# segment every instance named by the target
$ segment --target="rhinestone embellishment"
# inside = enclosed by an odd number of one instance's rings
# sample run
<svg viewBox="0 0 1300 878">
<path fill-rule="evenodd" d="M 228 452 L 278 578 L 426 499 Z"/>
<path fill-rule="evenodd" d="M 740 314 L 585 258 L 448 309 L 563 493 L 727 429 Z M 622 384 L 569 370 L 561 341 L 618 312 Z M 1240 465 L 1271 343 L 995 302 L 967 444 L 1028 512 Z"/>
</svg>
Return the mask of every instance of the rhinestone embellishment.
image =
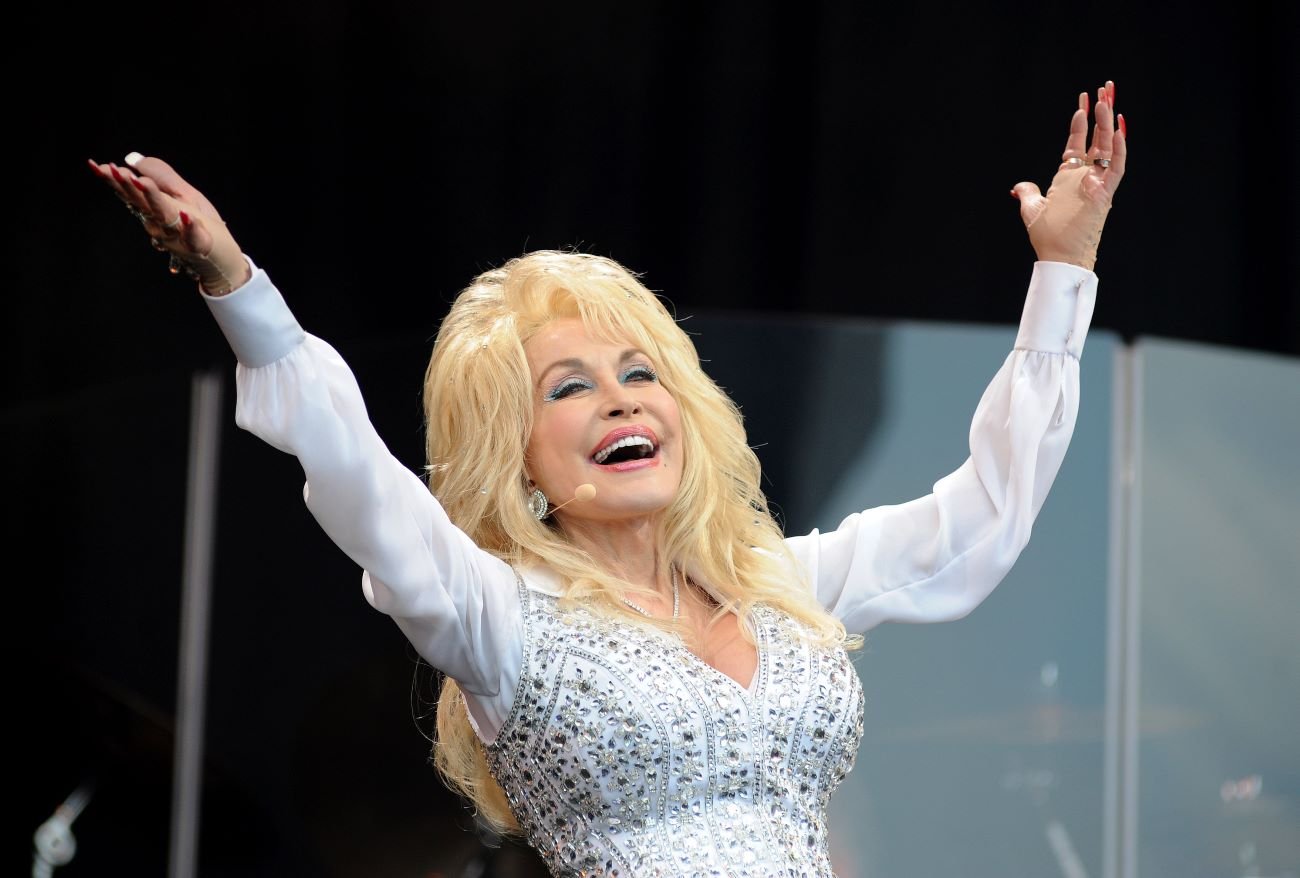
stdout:
<svg viewBox="0 0 1300 878">
<path fill-rule="evenodd" d="M 772 876 L 832 876 L 826 841 L 826 804 L 852 766 L 862 734 L 862 689 L 844 651 L 810 646 L 796 621 L 771 608 L 757 607 L 749 621 L 756 636 L 759 664 L 750 690 L 694 656 L 677 636 L 582 606 L 560 608 L 558 600 L 520 585 L 525 625 L 524 662 L 511 713 L 488 751 L 489 763 L 527 837 L 555 875 Z"/>
</svg>

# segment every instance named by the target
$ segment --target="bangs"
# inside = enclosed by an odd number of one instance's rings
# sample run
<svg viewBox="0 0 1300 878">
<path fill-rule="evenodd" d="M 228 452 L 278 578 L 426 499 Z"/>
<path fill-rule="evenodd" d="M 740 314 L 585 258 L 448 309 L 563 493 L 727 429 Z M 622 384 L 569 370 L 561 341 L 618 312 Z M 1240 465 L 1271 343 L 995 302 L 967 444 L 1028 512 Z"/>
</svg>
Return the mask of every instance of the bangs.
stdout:
<svg viewBox="0 0 1300 878">
<path fill-rule="evenodd" d="M 556 319 L 579 318 L 591 337 L 616 344 L 628 343 L 652 356 L 663 366 L 665 361 L 679 358 L 691 344 L 663 304 L 630 273 L 601 258 L 559 253 L 526 271 L 515 270 L 503 290 L 506 307 L 514 316 L 519 340 L 525 344 L 548 324 Z"/>
</svg>

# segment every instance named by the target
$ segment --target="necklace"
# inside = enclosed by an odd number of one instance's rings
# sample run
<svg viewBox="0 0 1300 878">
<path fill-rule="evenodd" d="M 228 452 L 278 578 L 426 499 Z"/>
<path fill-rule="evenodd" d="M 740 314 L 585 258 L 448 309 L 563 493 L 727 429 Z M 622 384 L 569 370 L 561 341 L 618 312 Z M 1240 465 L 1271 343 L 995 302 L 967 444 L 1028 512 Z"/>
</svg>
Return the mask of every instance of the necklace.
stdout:
<svg viewBox="0 0 1300 878">
<path fill-rule="evenodd" d="M 672 589 L 673 593 L 673 610 L 672 619 L 675 621 L 679 619 L 680 597 L 677 568 L 674 564 L 670 565 Z M 643 608 L 625 597 L 622 601 L 633 610 L 649 618 L 653 618 L 652 614 L 647 611 Z"/>
</svg>

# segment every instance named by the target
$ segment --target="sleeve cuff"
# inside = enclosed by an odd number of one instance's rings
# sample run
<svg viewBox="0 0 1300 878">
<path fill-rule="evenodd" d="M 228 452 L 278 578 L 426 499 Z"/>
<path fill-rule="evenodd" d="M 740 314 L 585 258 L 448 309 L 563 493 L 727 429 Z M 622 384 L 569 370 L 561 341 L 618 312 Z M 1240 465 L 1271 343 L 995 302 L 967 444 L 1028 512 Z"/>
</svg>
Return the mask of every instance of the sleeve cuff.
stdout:
<svg viewBox="0 0 1300 878">
<path fill-rule="evenodd" d="M 1016 349 L 1053 353 L 1067 353 L 1077 358 L 1081 355 L 1095 305 L 1098 278 L 1092 271 L 1065 263 L 1040 261 L 1035 263 L 1015 345 Z"/>
<path fill-rule="evenodd" d="M 252 277 L 243 286 L 224 296 L 215 297 L 204 294 L 203 298 L 240 363 L 246 367 L 257 368 L 278 361 L 304 341 L 305 333 L 266 273 L 248 259 Z"/>
</svg>

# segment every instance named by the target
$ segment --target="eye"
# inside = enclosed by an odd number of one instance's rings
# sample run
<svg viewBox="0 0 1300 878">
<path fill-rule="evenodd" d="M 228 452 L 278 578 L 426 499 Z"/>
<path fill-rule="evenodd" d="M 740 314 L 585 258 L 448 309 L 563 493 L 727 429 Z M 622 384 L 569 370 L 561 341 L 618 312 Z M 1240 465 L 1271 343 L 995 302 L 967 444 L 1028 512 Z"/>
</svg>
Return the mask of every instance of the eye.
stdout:
<svg viewBox="0 0 1300 878">
<path fill-rule="evenodd" d="M 634 381 L 647 382 L 653 383 L 657 381 L 657 375 L 653 369 L 647 365 L 638 365 L 630 368 L 623 373 L 620 378 L 622 383 L 626 383 Z"/>
<path fill-rule="evenodd" d="M 545 397 L 546 401 L 554 401 L 565 398 L 581 390 L 590 389 L 591 386 L 589 382 L 578 378 L 570 377 L 562 380 L 547 393 Z"/>
</svg>

